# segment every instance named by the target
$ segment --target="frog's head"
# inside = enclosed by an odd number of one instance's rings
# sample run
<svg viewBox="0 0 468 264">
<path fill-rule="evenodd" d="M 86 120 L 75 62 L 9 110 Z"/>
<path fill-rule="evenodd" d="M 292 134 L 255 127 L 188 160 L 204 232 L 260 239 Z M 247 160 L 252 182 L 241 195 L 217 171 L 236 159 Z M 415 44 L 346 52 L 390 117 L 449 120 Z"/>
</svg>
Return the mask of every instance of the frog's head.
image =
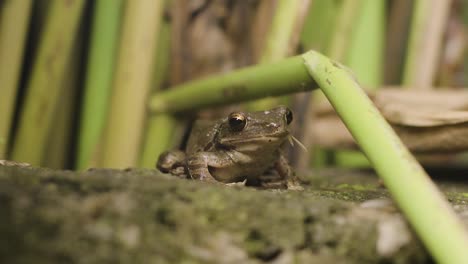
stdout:
<svg viewBox="0 0 468 264">
<path fill-rule="evenodd" d="M 216 143 L 223 147 L 235 149 L 242 152 L 275 149 L 279 147 L 289 136 L 288 125 L 292 122 L 293 116 L 291 110 L 285 106 L 281 106 L 270 110 L 248 113 L 240 112 L 234 112 L 221 122 L 216 138 Z"/>
</svg>

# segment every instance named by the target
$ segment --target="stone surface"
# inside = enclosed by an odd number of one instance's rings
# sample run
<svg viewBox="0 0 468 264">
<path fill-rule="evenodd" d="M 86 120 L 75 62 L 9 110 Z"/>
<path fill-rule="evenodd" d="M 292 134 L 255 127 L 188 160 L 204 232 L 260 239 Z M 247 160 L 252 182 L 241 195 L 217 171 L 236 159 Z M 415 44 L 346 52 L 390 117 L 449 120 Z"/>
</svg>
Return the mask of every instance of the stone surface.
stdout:
<svg viewBox="0 0 468 264">
<path fill-rule="evenodd" d="M 0 167 L 0 263 L 264 263 L 426 263 L 430 258 L 389 198 L 388 193 L 370 172 L 324 171 L 305 177 L 304 191 L 264 190 L 236 186 L 232 187 L 186 180 L 160 174 L 154 170 L 93 170 L 85 172 L 59 171 L 29 167 Z M 443 188 L 461 216 L 468 224 L 468 188 L 462 184 L 443 183 Z"/>
</svg>

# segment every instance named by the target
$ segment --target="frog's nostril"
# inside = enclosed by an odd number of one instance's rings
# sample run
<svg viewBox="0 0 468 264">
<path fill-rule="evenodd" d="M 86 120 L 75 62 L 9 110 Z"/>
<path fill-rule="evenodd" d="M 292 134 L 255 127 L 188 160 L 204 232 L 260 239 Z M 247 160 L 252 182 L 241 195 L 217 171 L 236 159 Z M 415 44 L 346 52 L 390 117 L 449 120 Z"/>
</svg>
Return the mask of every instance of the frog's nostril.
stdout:
<svg viewBox="0 0 468 264">
<path fill-rule="evenodd" d="M 293 114 L 291 110 L 288 108 L 286 108 L 286 112 L 285 115 L 286 121 L 288 125 L 292 122 L 293 118 Z"/>
</svg>

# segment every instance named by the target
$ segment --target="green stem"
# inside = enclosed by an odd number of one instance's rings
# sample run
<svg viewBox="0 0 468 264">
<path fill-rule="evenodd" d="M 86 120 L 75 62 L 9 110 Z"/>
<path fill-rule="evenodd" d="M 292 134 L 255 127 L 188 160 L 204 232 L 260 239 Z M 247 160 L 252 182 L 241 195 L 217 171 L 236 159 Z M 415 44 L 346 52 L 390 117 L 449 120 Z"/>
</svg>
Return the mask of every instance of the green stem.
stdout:
<svg viewBox="0 0 468 264">
<path fill-rule="evenodd" d="M 350 2 L 360 3 L 356 7 L 352 30 L 344 61 L 347 66 L 352 69 L 354 73 L 362 84 L 371 89 L 377 89 L 382 83 L 383 64 L 382 55 L 383 57 L 385 18 L 385 2 L 372 0 L 355 0 Z M 365 156 L 360 151 L 355 151 L 335 150 L 335 164 L 341 167 L 353 167 L 362 168 L 369 167 L 369 163 Z"/>
<path fill-rule="evenodd" d="M 296 21 L 299 13 L 302 0 L 290 0 L 286 1 L 278 1 L 273 19 L 267 37 L 266 45 L 259 62 L 261 64 L 275 62 L 288 56 L 291 51 L 291 41 Z M 248 107 L 252 110 L 261 110 L 270 108 L 278 104 L 287 102 L 287 98 L 266 98 L 261 100 L 250 103 Z"/>
<path fill-rule="evenodd" d="M 150 109 L 154 112 L 175 112 L 199 109 L 203 107 L 234 103 L 257 99 L 269 96 L 278 96 L 296 92 L 308 91 L 317 88 L 316 84 L 307 72 L 303 65 L 303 59 L 299 56 L 288 58 L 276 63 L 249 67 L 226 74 L 198 80 L 175 86 L 168 90 L 157 93 L 153 95 L 150 101 Z"/>
<path fill-rule="evenodd" d="M 155 163 L 160 154 L 165 151 L 174 147 L 173 140 L 174 132 L 176 129 L 177 119 L 171 114 L 167 114 L 161 113 L 153 116 L 148 119 L 148 123 L 147 128 L 145 142 L 142 155 L 140 162 L 140 167 L 153 168 L 155 167 Z"/>
<path fill-rule="evenodd" d="M 76 99 L 78 94 L 80 79 L 80 71 L 83 53 L 84 33 L 81 28 L 80 31 L 73 46 L 71 56 L 66 65 L 65 78 L 63 78 L 59 96 L 61 99 L 58 103 L 57 107 L 58 111 L 55 111 L 53 122 L 54 126 L 47 139 L 47 145 L 44 152 L 48 153 L 42 157 L 41 163 L 44 167 L 58 169 L 69 169 L 71 143 L 75 111 L 78 102 Z"/>
<path fill-rule="evenodd" d="M 301 43 L 305 50 L 314 49 L 327 54 L 330 43 L 331 36 L 333 32 L 334 25 L 339 8 L 339 1 L 321 0 L 313 0 L 309 8 L 309 10 L 301 36 Z"/>
<path fill-rule="evenodd" d="M 291 37 L 294 27 L 296 17 L 297 17 L 301 0 L 289 0 L 287 1 L 278 1 L 276 9 L 268 35 L 267 43 L 259 63 L 268 63 L 277 61 L 287 56 L 290 49 Z"/>
<path fill-rule="evenodd" d="M 102 156 L 99 165 L 103 167 L 132 167 L 137 165 L 139 157 L 146 114 L 146 102 L 150 92 L 156 47 L 165 1 L 141 0 L 126 1 L 126 8 L 123 20 L 119 51 L 113 83 L 113 89 L 110 104 L 107 124 L 103 138 Z"/>
<path fill-rule="evenodd" d="M 328 49 L 328 55 L 332 58 L 340 61 L 344 61 L 346 54 L 349 49 L 350 41 L 353 31 L 355 24 L 356 19 L 362 4 L 362 0 L 354 0 L 350 1 L 343 1 L 340 6 L 339 13 L 336 17 L 334 32 L 333 36 L 331 37 L 330 46 Z"/>
<path fill-rule="evenodd" d="M 77 1 L 55 1 L 51 2 L 51 8 L 40 41 L 37 55 L 27 88 L 24 105 L 20 115 L 19 125 L 14 144 L 11 156 L 13 160 L 28 162 L 34 165 L 40 165 L 43 156 L 45 152 L 47 142 L 47 138 L 53 125 L 54 113 L 59 100 L 59 96 L 66 69 L 66 64 L 69 58 L 78 27 L 85 1 L 79 0 Z"/>
<path fill-rule="evenodd" d="M 95 3 L 95 10 L 86 78 L 82 113 L 81 117 L 77 159 L 77 163 L 76 167 L 79 169 L 96 166 L 97 164 L 96 158 L 107 114 L 111 92 L 114 67 L 117 47 L 122 6 L 123 0 L 100 0 Z"/>
<path fill-rule="evenodd" d="M 468 263 L 468 238 L 466 230 L 455 214 L 446 200 L 421 167 L 378 111 L 349 72 L 336 63 L 316 52 L 310 51 L 302 56 L 311 75 L 317 82 L 356 140 L 371 162 L 395 200 L 435 259 L 440 263 Z"/>
<path fill-rule="evenodd" d="M 403 75 L 403 84 L 406 86 L 414 86 L 420 89 L 430 89 L 436 76 L 436 70 L 438 66 L 439 55 L 445 31 L 445 27 L 450 9 L 451 1 L 429 0 L 416 0 L 414 4 L 414 8 L 412 16 L 411 27 L 407 52 Z"/>
<path fill-rule="evenodd" d="M 174 130 L 176 130 L 177 120 L 173 115 L 162 113 L 149 116 L 147 119 L 147 126 L 146 126 L 144 143 L 142 147 L 142 153 L 139 162 L 140 167 L 153 168 L 155 167 L 155 162 L 162 152 L 173 147 Z M 167 21 L 163 20 L 161 25 L 160 36 L 157 47 L 152 85 L 154 91 L 160 90 L 168 76 L 170 57 L 171 42 L 171 24 Z M 170 6 L 170 3 L 166 3 L 166 6 Z"/>
<path fill-rule="evenodd" d="M 32 2 L 31 0 L 17 0 L 15 1 L 6 1 L 0 8 L 0 85 L 1 89 L 0 104 L 0 159 L 5 159 L 9 140 L 11 125 L 13 117 L 15 103 L 24 50 L 23 49 L 29 21 Z"/>
</svg>

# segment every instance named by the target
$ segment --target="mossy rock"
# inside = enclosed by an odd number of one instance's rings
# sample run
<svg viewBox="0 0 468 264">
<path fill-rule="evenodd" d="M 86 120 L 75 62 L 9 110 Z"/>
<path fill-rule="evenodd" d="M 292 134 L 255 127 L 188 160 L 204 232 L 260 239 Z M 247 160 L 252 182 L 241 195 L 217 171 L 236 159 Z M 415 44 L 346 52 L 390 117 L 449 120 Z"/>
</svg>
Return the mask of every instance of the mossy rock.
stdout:
<svg viewBox="0 0 468 264">
<path fill-rule="evenodd" d="M 0 263 L 426 263 L 430 258 L 401 215 L 388 197 L 388 192 L 378 184 L 376 178 L 366 173 L 351 174 L 343 171 L 330 171 L 305 178 L 304 191 L 270 190 L 261 190 L 245 187 L 235 187 L 184 180 L 161 174 L 154 170 L 93 170 L 85 172 L 59 171 L 45 169 L 0 166 L 0 255 Z M 459 211 L 466 212 L 467 197 L 463 193 L 451 192 Z"/>
</svg>

